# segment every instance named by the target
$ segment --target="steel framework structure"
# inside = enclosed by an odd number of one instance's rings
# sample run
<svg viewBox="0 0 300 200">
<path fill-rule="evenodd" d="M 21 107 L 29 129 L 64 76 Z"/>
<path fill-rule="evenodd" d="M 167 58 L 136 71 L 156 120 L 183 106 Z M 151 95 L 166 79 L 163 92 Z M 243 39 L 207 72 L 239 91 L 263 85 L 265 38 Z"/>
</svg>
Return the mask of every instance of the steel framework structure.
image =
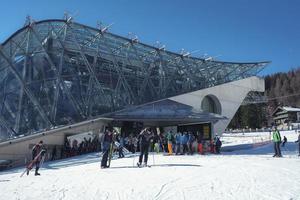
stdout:
<svg viewBox="0 0 300 200">
<path fill-rule="evenodd" d="M 31 134 L 36 131 L 47 129 L 52 127 L 80 121 L 98 116 L 102 114 L 122 109 L 131 105 L 137 105 L 209 87 L 255 75 L 263 69 L 268 62 L 244 63 L 222 62 L 191 57 L 186 54 L 179 54 L 167 51 L 163 48 L 155 47 L 141 43 L 135 38 L 125 38 L 108 32 L 102 29 L 93 28 L 68 20 L 51 20 L 31 22 L 16 32 L 0 46 L 0 137 L 8 138 L 21 134 Z"/>
</svg>

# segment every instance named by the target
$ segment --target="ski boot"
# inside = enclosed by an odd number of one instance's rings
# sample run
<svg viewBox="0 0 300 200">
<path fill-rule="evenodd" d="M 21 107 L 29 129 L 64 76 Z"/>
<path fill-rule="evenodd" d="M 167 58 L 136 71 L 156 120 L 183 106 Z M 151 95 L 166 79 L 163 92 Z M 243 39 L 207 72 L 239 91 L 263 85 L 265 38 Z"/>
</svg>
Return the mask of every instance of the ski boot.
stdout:
<svg viewBox="0 0 300 200">
<path fill-rule="evenodd" d="M 142 166 L 143 165 L 139 162 L 138 161 L 137 165 L 140 169 Z"/>
<path fill-rule="evenodd" d="M 38 173 L 39 168 L 36 168 L 35 172 L 35 176 L 40 176 L 40 173 Z"/>
</svg>

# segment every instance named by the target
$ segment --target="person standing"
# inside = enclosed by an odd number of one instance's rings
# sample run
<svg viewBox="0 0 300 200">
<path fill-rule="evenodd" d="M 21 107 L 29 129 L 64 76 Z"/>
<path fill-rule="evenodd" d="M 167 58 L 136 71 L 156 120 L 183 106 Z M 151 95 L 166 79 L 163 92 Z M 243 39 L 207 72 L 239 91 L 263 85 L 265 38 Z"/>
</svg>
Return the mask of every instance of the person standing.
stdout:
<svg viewBox="0 0 300 200">
<path fill-rule="evenodd" d="M 188 138 L 188 149 L 189 153 L 187 154 L 193 155 L 193 143 L 195 139 L 194 134 L 190 132 L 189 131 Z"/>
<path fill-rule="evenodd" d="M 51 157 L 51 161 L 55 160 L 57 151 L 56 148 L 56 146 L 54 146 L 52 150 Z"/>
<path fill-rule="evenodd" d="M 188 133 L 186 132 L 185 131 L 182 137 L 182 141 L 183 145 L 182 143 L 183 148 L 182 152 L 184 156 L 188 151 Z"/>
<path fill-rule="evenodd" d="M 274 144 L 274 148 L 275 154 L 274 153 L 273 157 L 282 157 L 280 146 L 281 140 L 280 132 L 276 129 L 278 128 L 276 126 L 275 129 L 273 132 L 273 136 L 272 136 Z"/>
<path fill-rule="evenodd" d="M 129 145 L 128 149 L 130 152 L 135 153 L 134 140 L 134 138 L 132 134 L 130 134 L 128 138 L 128 147 Z"/>
<path fill-rule="evenodd" d="M 181 148 L 180 155 L 183 155 L 184 153 L 184 149 L 185 151 L 184 146 L 185 139 L 184 136 L 185 132 L 182 132 L 180 136 L 180 148 L 181 146 L 180 150 Z"/>
<path fill-rule="evenodd" d="M 220 154 L 220 150 L 222 145 L 222 143 L 220 139 L 220 137 L 216 137 L 215 147 L 216 151 L 216 154 Z"/>
<path fill-rule="evenodd" d="M 203 133 L 201 132 L 200 131 L 197 138 L 198 146 L 197 147 L 199 154 L 204 154 L 203 147 L 203 143 L 202 145 L 203 139 Z"/>
<path fill-rule="evenodd" d="M 41 140 L 40 142 L 33 146 L 32 151 L 32 159 L 31 163 L 27 166 L 27 175 L 29 175 L 29 171 L 33 168 L 33 165 L 35 165 L 35 176 L 39 176 L 41 174 L 38 171 L 40 167 L 40 163 L 45 153 L 45 150 L 43 146 L 43 141 Z"/>
<path fill-rule="evenodd" d="M 285 147 L 285 143 L 287 142 L 287 139 L 285 135 L 283 139 L 282 147 Z"/>
<path fill-rule="evenodd" d="M 123 148 L 124 146 L 124 138 L 120 135 L 122 134 L 118 134 L 117 137 L 117 142 L 119 142 L 118 152 L 119 154 L 119 158 L 124 158 Z"/>
<path fill-rule="evenodd" d="M 168 150 L 168 154 L 171 155 L 173 154 L 172 145 L 172 141 L 173 143 L 172 138 L 173 140 L 173 135 L 172 131 L 169 131 L 167 135 Z"/>
<path fill-rule="evenodd" d="M 160 148 L 160 140 L 159 142 L 160 138 L 158 134 L 154 134 L 153 145 L 153 152 L 159 153 L 160 151 L 159 146 Z"/>
<path fill-rule="evenodd" d="M 109 167 L 107 163 L 108 161 L 109 152 L 113 141 L 113 135 L 111 130 L 107 129 L 106 130 L 102 139 L 102 151 L 103 153 L 101 163 L 101 168 L 104 169 L 102 168 L 107 168 Z"/>
<path fill-rule="evenodd" d="M 298 140 L 294 142 L 297 143 L 298 143 L 298 152 L 299 150 L 298 156 L 300 156 L 300 132 L 299 130 Z"/>
<path fill-rule="evenodd" d="M 140 151 L 139 162 L 137 164 L 138 167 L 140 167 L 142 166 L 143 156 L 144 158 L 144 162 L 143 166 L 147 166 L 148 156 L 149 149 L 150 143 L 153 138 L 153 132 L 152 134 L 151 129 L 145 128 L 147 129 L 142 130 L 139 136 Z"/>
<path fill-rule="evenodd" d="M 181 140 L 180 136 L 181 138 L 181 133 L 179 132 L 178 131 L 175 135 L 176 149 L 176 155 L 180 154 L 180 138 Z"/>
</svg>

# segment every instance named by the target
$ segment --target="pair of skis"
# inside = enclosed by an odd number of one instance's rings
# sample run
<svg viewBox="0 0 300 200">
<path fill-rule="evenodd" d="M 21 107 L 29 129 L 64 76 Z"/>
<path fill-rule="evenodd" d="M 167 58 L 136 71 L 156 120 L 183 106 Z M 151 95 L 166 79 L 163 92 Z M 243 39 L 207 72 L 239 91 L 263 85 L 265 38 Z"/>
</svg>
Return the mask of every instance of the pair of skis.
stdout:
<svg viewBox="0 0 300 200">
<path fill-rule="evenodd" d="M 29 172 L 34 166 L 40 158 L 42 155 L 41 164 L 42 166 L 44 159 L 43 153 L 44 155 L 45 151 L 46 150 L 41 150 L 37 156 L 30 162 L 29 163 L 26 167 L 25 169 L 20 176 L 21 178 L 27 171 L 27 175 Z"/>
<path fill-rule="evenodd" d="M 148 165 L 137 163 L 137 167 L 139 168 L 143 168 L 146 167 L 151 168 L 151 165 Z"/>
</svg>

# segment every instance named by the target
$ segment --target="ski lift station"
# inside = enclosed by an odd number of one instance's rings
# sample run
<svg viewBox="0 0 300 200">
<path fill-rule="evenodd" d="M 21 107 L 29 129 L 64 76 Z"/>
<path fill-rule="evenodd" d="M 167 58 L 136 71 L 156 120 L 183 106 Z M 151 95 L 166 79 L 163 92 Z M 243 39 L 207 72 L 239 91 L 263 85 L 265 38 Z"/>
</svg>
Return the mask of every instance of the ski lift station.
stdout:
<svg viewBox="0 0 300 200">
<path fill-rule="evenodd" d="M 107 27 L 94 28 L 74 22 L 72 18 L 61 19 L 50 19 L 36 22 L 31 20 L 2 43 L 0 49 L 0 160 L 12 160 L 19 164 L 23 164 L 30 156 L 30 147 L 42 139 L 50 150 L 54 145 L 62 146 L 66 138 L 77 134 L 88 133 L 96 136 L 103 132 L 106 126 L 118 127 L 124 135 L 137 132 L 144 127 L 155 127 L 164 132 L 169 130 L 180 131 L 192 131 L 204 134 L 204 139 L 210 140 L 215 133 L 222 134 L 244 100 L 251 92 L 264 92 L 264 80 L 256 76 L 269 62 L 240 63 L 234 62 L 223 62 L 210 59 L 193 57 L 188 53 L 176 53 L 166 50 L 165 46 L 152 46 L 140 42 L 136 36 L 126 38 L 109 32 Z"/>
</svg>

